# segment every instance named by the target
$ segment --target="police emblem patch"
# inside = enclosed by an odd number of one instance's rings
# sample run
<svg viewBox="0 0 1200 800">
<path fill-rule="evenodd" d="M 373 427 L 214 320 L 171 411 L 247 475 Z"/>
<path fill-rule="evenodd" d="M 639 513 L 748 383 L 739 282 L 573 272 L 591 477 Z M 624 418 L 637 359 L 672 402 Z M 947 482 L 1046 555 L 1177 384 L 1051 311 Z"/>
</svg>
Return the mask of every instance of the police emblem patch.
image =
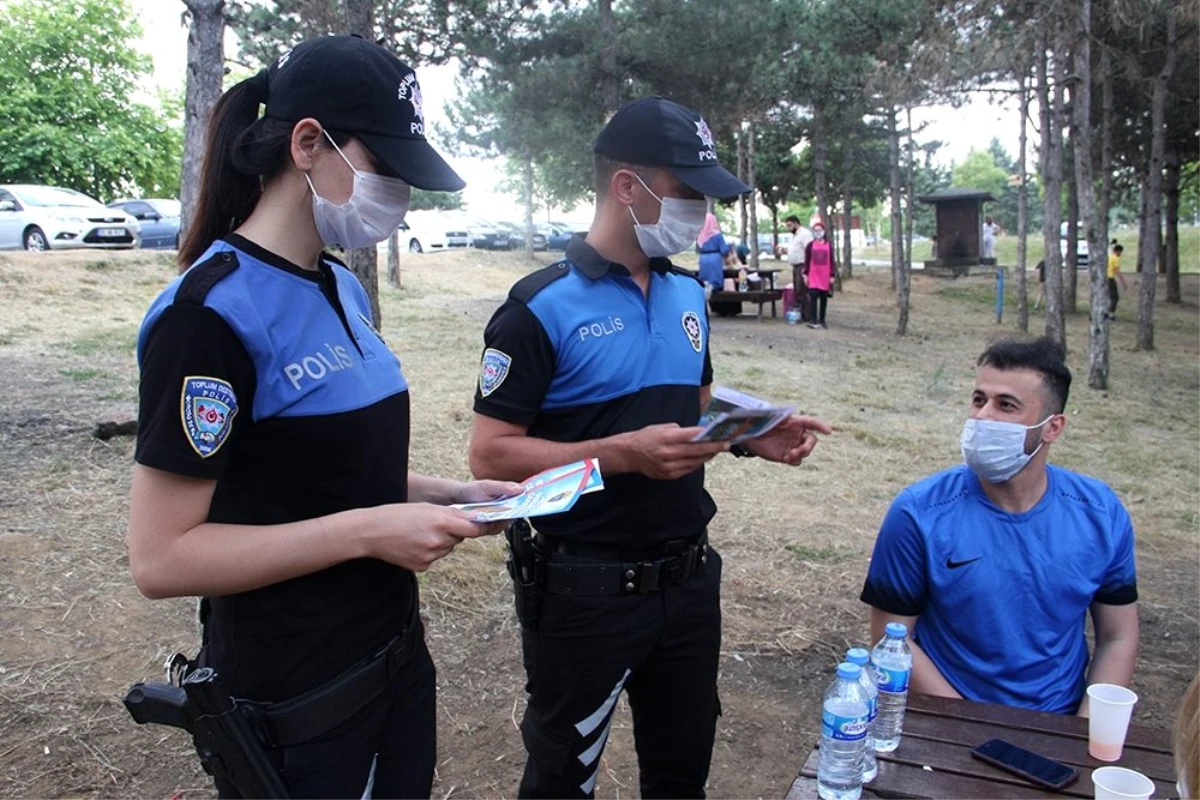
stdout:
<svg viewBox="0 0 1200 800">
<path fill-rule="evenodd" d="M 715 147 L 715 141 L 710 129 L 705 120 L 702 118 L 696 122 L 696 133 L 703 147 L 711 149 Z"/>
<path fill-rule="evenodd" d="M 701 322 L 699 317 L 694 311 L 688 311 L 683 314 L 681 320 L 682 327 L 687 335 L 689 341 L 695 352 L 700 353 L 703 347 L 703 332 Z"/>
<path fill-rule="evenodd" d="M 498 389 L 508 375 L 512 360 L 511 356 L 501 351 L 489 347 L 484 353 L 481 364 L 479 383 L 482 398 L 486 397 Z"/>
<path fill-rule="evenodd" d="M 207 458 L 216 453 L 227 439 L 238 409 L 236 396 L 231 385 L 224 380 L 202 376 L 184 377 L 181 400 L 181 419 L 184 430 L 192 447 L 201 458 Z"/>
</svg>

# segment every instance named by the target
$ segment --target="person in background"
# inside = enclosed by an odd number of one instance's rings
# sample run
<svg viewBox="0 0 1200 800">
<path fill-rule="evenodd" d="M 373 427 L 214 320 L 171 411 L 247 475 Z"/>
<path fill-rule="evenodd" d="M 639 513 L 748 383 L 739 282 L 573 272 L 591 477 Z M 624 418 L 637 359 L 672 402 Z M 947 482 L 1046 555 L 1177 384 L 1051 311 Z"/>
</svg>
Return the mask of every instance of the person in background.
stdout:
<svg viewBox="0 0 1200 800">
<path fill-rule="evenodd" d="M 985 217 L 985 221 L 982 227 L 982 236 L 981 257 L 985 259 L 994 259 L 994 255 L 995 238 L 998 232 L 998 227 L 990 217 Z"/>
<path fill-rule="evenodd" d="M 803 278 L 807 286 L 809 299 L 808 327 L 814 329 L 826 329 L 826 308 L 832 289 L 832 282 L 836 275 L 836 265 L 833 245 L 826 239 L 824 224 L 818 222 L 813 225 L 812 231 L 813 239 L 807 246 L 805 252 L 805 266 L 803 272 Z"/>
<path fill-rule="evenodd" d="M 729 259 L 731 248 L 722 233 L 716 216 L 711 211 L 706 214 L 704 227 L 697 239 L 700 253 L 698 275 L 702 283 L 713 291 L 720 291 L 724 285 L 724 269 Z"/>
<path fill-rule="evenodd" d="M 903 489 L 886 513 L 874 548 L 861 598 L 869 607 L 873 638 L 881 637 L 887 622 L 901 622 L 912 632 L 912 692 L 1087 716 L 1086 686 L 1094 682 L 1129 686 L 1136 660 L 1139 636 L 1133 525 L 1128 513 L 1113 490 L 1097 479 L 1048 464 L 1050 447 L 1062 437 L 1071 375 L 1058 344 L 1044 339 L 997 341 L 981 355 L 968 416 L 960 440 L 964 462 Z M 1089 614 L 1094 627 L 1095 648 L 1090 658 L 1085 630 Z"/>
<path fill-rule="evenodd" d="M 791 234 L 791 238 L 786 246 L 779 245 L 779 255 L 785 254 L 792 269 L 793 279 L 794 301 L 804 319 L 808 314 L 808 301 L 807 286 L 804 279 L 805 255 L 807 246 L 813 239 L 811 231 L 800 224 L 799 218 L 793 214 L 785 219 L 785 224 Z"/>
<path fill-rule="evenodd" d="M 1115 313 L 1119 300 L 1118 283 L 1119 279 L 1121 289 L 1128 290 L 1125 279 L 1120 269 L 1120 262 L 1123 251 L 1123 246 L 1115 243 L 1107 261 L 1107 280 L 1109 296 L 1109 309 L 1107 315 L 1108 319 L 1113 320 L 1117 319 Z"/>
<path fill-rule="evenodd" d="M 1200 673 L 1198 673 L 1186 691 L 1177 716 L 1173 743 L 1175 767 L 1178 776 L 1177 787 L 1181 799 L 1194 800 L 1200 787 Z"/>
</svg>

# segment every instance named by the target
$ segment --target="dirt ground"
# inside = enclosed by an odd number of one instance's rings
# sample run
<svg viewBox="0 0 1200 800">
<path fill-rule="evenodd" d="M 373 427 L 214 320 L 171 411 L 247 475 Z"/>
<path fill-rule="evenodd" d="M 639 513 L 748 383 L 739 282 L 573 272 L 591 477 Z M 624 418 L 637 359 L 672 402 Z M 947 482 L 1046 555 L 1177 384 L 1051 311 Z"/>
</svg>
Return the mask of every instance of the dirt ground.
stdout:
<svg viewBox="0 0 1200 800">
<path fill-rule="evenodd" d="M 91 435 L 98 421 L 132 419 L 136 404 L 135 335 L 147 303 L 174 274 L 168 256 L 141 253 L 0 255 L 0 646 L 0 797 L 208 797 L 212 791 L 181 732 L 132 724 L 119 701 L 132 682 L 157 678 L 167 654 L 197 647 L 193 600 L 147 601 L 132 586 L 123 542 L 133 441 L 125 436 L 104 443 Z M 724 631 L 720 686 L 723 707 L 709 787 L 713 797 L 781 797 L 818 734 L 819 700 L 839 654 L 867 638 L 866 611 L 857 599 L 879 521 L 895 493 L 905 484 L 958 460 L 957 442 L 972 383 L 974 360 L 990 337 L 1016 330 L 1011 304 L 1005 326 L 993 324 L 993 278 L 914 279 L 911 331 L 895 337 L 895 310 L 885 270 L 864 270 L 830 301 L 828 332 L 789 326 L 781 320 L 713 319 L 712 345 L 717 381 L 826 417 L 837 428 L 803 467 L 791 469 L 752 460 L 721 459 L 710 467 L 708 485 L 720 507 L 710 537 L 725 556 Z M 1127 293 L 1114 328 L 1110 390 L 1086 389 L 1086 311 L 1069 319 L 1073 387 L 1067 432 L 1052 454 L 1054 462 L 1102 477 L 1122 496 L 1137 526 L 1143 645 L 1135 681 L 1138 721 L 1165 728 L 1200 659 L 1200 331 L 1196 276 L 1186 276 L 1184 306 L 1159 306 L 1155 352 L 1134 351 L 1134 291 Z M 435 797 L 512 797 L 524 759 L 516 724 L 525 703 L 517 632 L 498 540 L 465 544 L 423 577 L 423 611 L 439 677 L 439 760 Z M 403 289 L 383 288 L 384 334 L 402 359 L 414 397 L 413 466 L 422 472 L 462 478 L 482 327 L 512 281 L 533 267 L 517 255 L 468 252 L 403 258 Z M 627 709 L 617 718 L 596 794 L 602 797 L 637 797 L 636 765 Z"/>
</svg>

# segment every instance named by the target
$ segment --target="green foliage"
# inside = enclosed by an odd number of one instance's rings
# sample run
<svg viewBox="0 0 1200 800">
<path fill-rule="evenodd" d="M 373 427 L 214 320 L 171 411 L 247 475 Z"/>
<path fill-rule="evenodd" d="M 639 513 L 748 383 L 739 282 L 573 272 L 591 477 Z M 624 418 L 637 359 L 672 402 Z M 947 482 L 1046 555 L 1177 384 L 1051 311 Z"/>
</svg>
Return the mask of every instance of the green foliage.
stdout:
<svg viewBox="0 0 1200 800">
<path fill-rule="evenodd" d="M 1007 184 L 1008 176 L 1004 170 L 996 165 L 991 152 L 972 149 L 963 161 L 955 164 L 953 168 L 952 186 L 956 187 L 971 188 L 989 192 L 998 197 L 1002 195 Z"/>
<path fill-rule="evenodd" d="M 0 84 L 5 90 L 0 107 L 0 182 L 44 183 L 72 188 L 106 201 L 126 194 L 173 195 L 178 192 L 182 137 L 182 109 L 178 98 L 161 98 L 161 109 L 132 101 L 138 79 L 149 71 L 149 61 L 131 47 L 141 32 L 126 0 L 14 0 L 0 5 Z"/>
<path fill-rule="evenodd" d="M 458 210 L 463 208 L 463 201 L 461 192 L 432 191 L 413 188 L 409 209 L 414 211 L 421 210 Z"/>
</svg>

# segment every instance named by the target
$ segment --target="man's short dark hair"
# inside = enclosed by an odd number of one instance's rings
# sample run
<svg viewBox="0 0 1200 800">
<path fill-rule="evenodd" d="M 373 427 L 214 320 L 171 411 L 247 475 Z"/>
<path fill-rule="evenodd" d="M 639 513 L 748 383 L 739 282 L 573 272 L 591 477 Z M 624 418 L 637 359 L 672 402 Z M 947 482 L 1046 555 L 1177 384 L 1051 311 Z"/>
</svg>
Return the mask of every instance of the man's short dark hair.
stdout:
<svg viewBox="0 0 1200 800">
<path fill-rule="evenodd" d="M 595 154 L 594 160 L 595 168 L 595 188 L 597 200 L 602 200 L 608 195 L 613 175 L 619 170 L 626 169 L 634 171 L 645 181 L 649 181 L 648 172 L 653 168 L 640 166 L 614 160 L 600 154 Z"/>
<path fill-rule="evenodd" d="M 1122 245 L 1118 244 L 1113 247 L 1113 251 L 1118 254 L 1122 254 L 1124 249 Z"/>
<path fill-rule="evenodd" d="M 789 222 L 793 222 L 799 225 L 801 224 L 799 218 L 795 215 L 790 215 L 785 219 L 785 223 Z"/>
<path fill-rule="evenodd" d="M 1000 370 L 1029 369 L 1041 375 L 1049 393 L 1050 401 L 1045 409 L 1049 413 L 1063 413 L 1068 398 L 1072 375 L 1064 361 L 1065 355 L 1061 347 L 1049 338 L 1042 337 L 1034 340 L 1020 339 L 1006 339 L 995 342 L 988 347 L 978 359 L 978 367 L 990 366 Z"/>
</svg>

